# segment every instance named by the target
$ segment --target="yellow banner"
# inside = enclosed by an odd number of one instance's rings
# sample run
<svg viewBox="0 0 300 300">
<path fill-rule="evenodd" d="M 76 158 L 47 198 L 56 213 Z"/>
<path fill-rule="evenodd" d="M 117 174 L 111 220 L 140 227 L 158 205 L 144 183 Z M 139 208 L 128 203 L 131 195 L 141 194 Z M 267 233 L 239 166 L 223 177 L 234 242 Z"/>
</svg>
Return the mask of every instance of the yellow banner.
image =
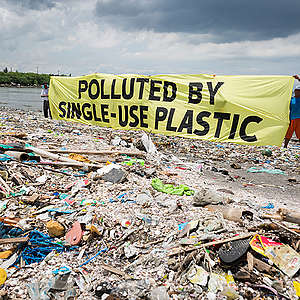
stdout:
<svg viewBox="0 0 300 300">
<path fill-rule="evenodd" d="M 55 76 L 51 77 L 49 94 L 50 110 L 54 119 L 70 121 L 93 125 L 109 127 L 116 129 L 140 129 L 154 133 L 221 142 L 231 142 L 252 145 L 281 145 L 289 124 L 289 107 L 294 79 L 290 76 L 219 76 L 200 74 L 202 75 L 166 75 L 148 76 L 125 74 L 127 75 L 96 74 L 79 77 L 63 77 Z"/>
</svg>

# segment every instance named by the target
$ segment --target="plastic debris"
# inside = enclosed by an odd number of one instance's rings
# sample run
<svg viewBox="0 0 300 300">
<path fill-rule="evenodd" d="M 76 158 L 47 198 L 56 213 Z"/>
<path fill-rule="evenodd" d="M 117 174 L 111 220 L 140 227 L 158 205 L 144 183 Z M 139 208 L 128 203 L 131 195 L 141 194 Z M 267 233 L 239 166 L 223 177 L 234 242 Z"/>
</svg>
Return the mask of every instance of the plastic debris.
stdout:
<svg viewBox="0 0 300 300">
<path fill-rule="evenodd" d="M 7 274 L 5 270 L 6 269 L 0 268 L 0 285 L 4 284 L 4 282 L 5 282 L 7 278 Z"/>
<path fill-rule="evenodd" d="M 7 276 L 1 287 L 0 298 L 27 299 L 142 299 L 267 299 L 273 297 L 296 300 L 299 294 L 299 214 L 297 210 L 300 192 L 297 184 L 300 180 L 299 165 L 300 149 L 292 139 L 288 151 L 278 147 L 241 146 L 228 143 L 223 144 L 133 131 L 115 130 L 40 118 L 40 113 L 5 109 L 0 111 L 1 132 L 27 132 L 22 141 L 14 135 L 0 135 L 0 266 Z M 16 156 L 4 155 L 8 150 L 23 153 L 29 160 L 20 161 Z"/>
<path fill-rule="evenodd" d="M 194 190 L 193 190 L 187 186 L 183 185 L 175 186 L 171 184 L 163 184 L 161 180 L 157 178 L 153 179 L 152 180 L 152 184 L 151 182 L 152 187 L 158 191 L 163 192 L 168 194 L 177 195 L 181 195 L 179 196 L 185 195 L 190 196 L 194 194 Z"/>
<path fill-rule="evenodd" d="M 71 229 L 67 232 L 66 237 L 66 241 L 71 245 L 75 245 L 79 244 L 82 238 L 83 234 L 80 223 L 77 220 L 73 225 Z"/>
<path fill-rule="evenodd" d="M 300 297 L 300 282 L 296 281 L 293 281 L 294 289 L 295 287 L 296 296 Z"/>
<path fill-rule="evenodd" d="M 208 280 L 209 274 L 208 272 L 203 269 L 203 268 L 199 266 L 195 266 L 195 271 L 190 273 L 188 278 L 191 283 L 196 284 L 203 286 L 206 286 Z"/>
<path fill-rule="evenodd" d="M 285 172 L 281 170 L 274 169 L 260 168 L 254 167 L 252 167 L 248 169 L 247 172 L 256 173 L 261 173 L 276 174 L 285 175 Z"/>
</svg>

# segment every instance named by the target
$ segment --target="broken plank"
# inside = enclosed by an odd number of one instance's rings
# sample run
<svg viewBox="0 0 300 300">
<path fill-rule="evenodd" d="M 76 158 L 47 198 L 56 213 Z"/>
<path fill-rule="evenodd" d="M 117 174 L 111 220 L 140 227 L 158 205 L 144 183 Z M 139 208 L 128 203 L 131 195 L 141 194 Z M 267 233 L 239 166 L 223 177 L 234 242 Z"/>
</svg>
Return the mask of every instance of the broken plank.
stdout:
<svg viewBox="0 0 300 300">
<path fill-rule="evenodd" d="M 0 239 L 0 244 L 4 244 L 15 243 L 27 242 L 29 238 L 30 237 L 17 237 L 15 238 L 8 238 Z"/>
<path fill-rule="evenodd" d="M 57 150 L 47 149 L 48 152 L 55 153 L 63 153 L 67 154 L 70 153 L 80 154 L 95 155 L 106 155 L 104 154 L 111 155 L 115 155 L 124 154 L 134 156 L 146 156 L 146 153 L 138 151 L 133 151 L 119 150 L 121 151 L 115 150 L 103 150 L 99 151 L 87 150 L 76 150 L 72 149 L 68 150 Z"/>
</svg>

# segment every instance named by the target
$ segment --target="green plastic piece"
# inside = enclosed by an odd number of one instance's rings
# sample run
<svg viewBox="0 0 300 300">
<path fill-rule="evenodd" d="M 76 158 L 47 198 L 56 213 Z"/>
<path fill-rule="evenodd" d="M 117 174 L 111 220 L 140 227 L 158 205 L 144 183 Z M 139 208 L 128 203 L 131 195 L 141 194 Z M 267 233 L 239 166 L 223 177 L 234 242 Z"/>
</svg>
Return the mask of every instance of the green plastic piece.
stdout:
<svg viewBox="0 0 300 300">
<path fill-rule="evenodd" d="M 13 147 L 8 145 L 2 144 L 0 144 L 0 147 L 4 149 L 12 149 Z"/>
<path fill-rule="evenodd" d="M 276 174 L 285 175 L 285 172 L 281 170 L 275 169 L 270 169 L 262 168 L 252 167 L 248 169 L 247 172 L 254 173 L 261 173 Z"/>
<path fill-rule="evenodd" d="M 194 190 L 193 190 L 187 186 L 183 185 L 175 186 L 171 184 L 164 184 L 160 179 L 156 178 L 153 178 L 151 184 L 154 189 L 161 192 L 174 195 L 178 195 L 182 196 L 183 195 L 190 196 L 194 194 Z"/>
<path fill-rule="evenodd" d="M 272 155 L 272 151 L 270 149 L 266 149 L 261 151 L 262 155 L 269 157 L 273 156 Z"/>
<path fill-rule="evenodd" d="M 131 166 L 135 164 L 139 164 L 138 163 L 142 166 L 144 166 L 145 162 L 144 160 L 140 159 L 131 159 L 128 161 L 124 161 L 123 164 L 125 164 L 129 166 Z"/>
<path fill-rule="evenodd" d="M 62 192 L 59 196 L 60 199 L 63 200 L 64 200 L 69 197 L 69 194 L 63 193 Z"/>
<path fill-rule="evenodd" d="M 23 190 L 18 191 L 20 192 L 12 193 L 12 191 L 9 195 L 13 197 L 16 197 L 24 195 L 26 192 L 26 191 L 22 189 Z"/>
</svg>

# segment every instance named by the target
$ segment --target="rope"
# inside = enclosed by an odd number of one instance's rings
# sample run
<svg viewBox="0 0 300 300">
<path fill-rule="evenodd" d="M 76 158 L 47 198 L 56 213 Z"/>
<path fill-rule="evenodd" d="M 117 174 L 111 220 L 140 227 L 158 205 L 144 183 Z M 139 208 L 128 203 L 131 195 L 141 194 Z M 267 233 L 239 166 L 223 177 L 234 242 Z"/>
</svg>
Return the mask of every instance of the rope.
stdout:
<svg viewBox="0 0 300 300">
<path fill-rule="evenodd" d="M 55 251 L 60 253 L 64 251 L 65 251 L 65 247 L 58 243 L 53 242 L 53 238 L 36 230 L 32 230 L 34 231 L 29 232 L 29 240 L 27 244 L 23 249 L 19 257 L 23 259 L 26 265 L 33 263 L 40 262 L 44 260 L 44 259 L 50 252 Z"/>
</svg>

